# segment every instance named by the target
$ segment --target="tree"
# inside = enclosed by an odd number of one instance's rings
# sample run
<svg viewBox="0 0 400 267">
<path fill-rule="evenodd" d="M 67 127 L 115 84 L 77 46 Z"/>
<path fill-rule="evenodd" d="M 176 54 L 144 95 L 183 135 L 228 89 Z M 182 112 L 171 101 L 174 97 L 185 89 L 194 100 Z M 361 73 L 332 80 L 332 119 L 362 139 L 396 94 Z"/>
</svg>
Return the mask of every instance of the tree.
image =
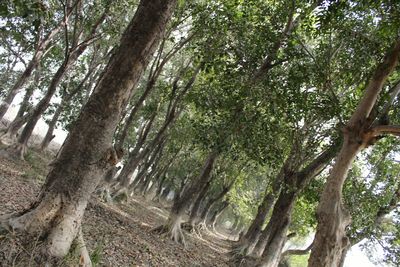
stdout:
<svg viewBox="0 0 400 267">
<path fill-rule="evenodd" d="M 42 233 L 44 237 L 45 248 L 43 252 L 44 260 L 49 261 L 53 258 L 62 258 L 68 253 L 72 242 L 78 235 L 83 215 L 90 196 L 107 169 L 115 163 L 111 143 L 113 134 L 122 111 L 128 102 L 131 90 L 135 87 L 148 62 L 150 55 L 156 48 L 177 1 L 146 0 L 141 1 L 135 15 L 122 36 L 120 44 L 108 64 L 94 91 L 71 130 L 48 175 L 39 196 L 30 208 L 18 214 L 12 216 L 5 221 L 13 229 L 30 233 Z"/>
<path fill-rule="evenodd" d="M 350 222 L 350 214 L 347 212 L 342 203 L 342 188 L 347 176 L 349 170 L 357 154 L 363 149 L 374 143 L 380 135 L 387 133 L 398 133 L 397 127 L 381 125 L 376 122 L 375 106 L 379 95 L 386 80 L 397 64 L 400 53 L 400 39 L 398 39 L 386 55 L 382 63 L 379 64 L 367 85 L 363 96 L 356 108 L 356 109 L 343 130 L 344 141 L 341 149 L 337 157 L 321 198 L 317 213 L 318 223 L 316 235 L 309 262 L 309 266 L 338 266 L 340 262 L 342 254 L 344 248 L 348 246 L 348 239 L 346 236 L 345 229 Z"/>
</svg>

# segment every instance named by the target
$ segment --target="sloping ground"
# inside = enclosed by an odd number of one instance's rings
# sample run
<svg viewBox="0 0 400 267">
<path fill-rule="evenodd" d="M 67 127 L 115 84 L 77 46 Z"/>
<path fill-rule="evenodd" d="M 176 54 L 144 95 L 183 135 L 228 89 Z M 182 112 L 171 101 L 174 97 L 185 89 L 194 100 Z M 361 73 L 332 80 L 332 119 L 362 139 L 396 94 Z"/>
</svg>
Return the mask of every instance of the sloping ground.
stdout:
<svg viewBox="0 0 400 267">
<path fill-rule="evenodd" d="M 193 267 L 198 266 L 227 266 L 228 258 L 226 254 L 230 247 L 230 243 L 223 234 L 207 232 L 201 236 L 187 234 L 186 237 L 188 245 L 186 249 L 165 237 L 152 233 L 151 229 L 165 222 L 168 213 L 162 205 L 151 202 L 139 197 L 132 199 L 126 204 L 106 204 L 93 197 L 85 215 L 83 226 L 84 238 L 96 266 L 144 266 L 148 267 L 171 266 Z M 0 215 L 21 210 L 29 205 L 38 192 L 46 171 L 47 165 L 43 156 L 33 151 L 28 158 L 27 162 L 11 159 L 0 154 Z M 0 266 L 6 266 L 0 262 Z M 17 262 L 15 266 L 19 266 Z"/>
</svg>

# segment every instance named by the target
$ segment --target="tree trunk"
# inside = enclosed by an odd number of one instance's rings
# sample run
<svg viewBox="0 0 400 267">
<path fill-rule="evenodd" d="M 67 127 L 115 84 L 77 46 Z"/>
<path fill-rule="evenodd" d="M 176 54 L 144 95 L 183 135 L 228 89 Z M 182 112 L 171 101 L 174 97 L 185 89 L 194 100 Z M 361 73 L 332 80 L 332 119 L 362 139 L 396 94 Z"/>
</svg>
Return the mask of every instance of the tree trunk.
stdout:
<svg viewBox="0 0 400 267">
<path fill-rule="evenodd" d="M 30 86 L 27 89 L 24 96 L 23 100 L 20 105 L 19 109 L 16 116 L 13 120 L 8 126 L 6 130 L 4 135 L 2 135 L 2 139 L 6 138 L 7 139 L 11 140 L 11 142 L 14 142 L 16 137 L 17 133 L 22 126 L 26 123 L 29 118 L 30 114 L 32 111 L 29 101 L 34 92 L 34 88 L 38 86 L 39 82 L 39 68 L 37 68 L 35 76 L 34 83 Z"/>
<path fill-rule="evenodd" d="M 295 144 L 293 144 L 290 155 L 283 165 L 279 173 L 273 181 L 272 184 L 272 190 L 267 187 L 263 201 L 259 207 L 257 214 L 250 227 L 246 234 L 242 238 L 238 246 L 233 250 L 241 254 L 250 255 L 260 242 L 258 241 L 266 235 L 265 230 L 261 232 L 261 228 L 265 221 L 266 217 L 274 203 L 277 196 L 280 192 L 282 183 L 286 173 L 290 168 L 291 163 L 293 155 Z"/>
<path fill-rule="evenodd" d="M 171 191 L 170 187 L 168 186 L 166 186 L 162 191 L 160 195 L 160 198 L 164 200 L 167 200 L 167 198 L 169 194 Z"/>
<path fill-rule="evenodd" d="M 382 63 L 378 65 L 372 77 L 367 85 L 363 96 L 346 126 L 343 131 L 344 137 L 344 142 L 334 165 L 328 178 L 318 206 L 317 215 L 318 224 L 313 247 L 309 260 L 308 267 L 333 266 L 339 266 L 342 256 L 343 249 L 348 246 L 349 241 L 346 235 L 346 228 L 350 221 L 350 214 L 344 209 L 342 198 L 342 188 L 352 163 L 359 151 L 371 144 L 375 137 L 374 132 L 371 128 L 372 123 L 375 118 L 371 113 L 375 105 L 384 83 L 397 64 L 400 52 L 400 39 L 397 39 L 395 44 L 386 55 Z"/>
<path fill-rule="evenodd" d="M 213 230 L 215 231 L 215 228 L 218 221 L 218 219 L 222 214 L 227 207 L 229 206 L 229 202 L 228 201 L 224 201 L 221 206 L 217 209 L 213 215 L 210 220 L 210 225 L 211 225 Z"/>
<path fill-rule="evenodd" d="M 200 209 L 200 205 L 203 200 L 204 199 L 211 184 L 212 179 L 209 179 L 206 183 L 201 189 L 201 190 L 196 199 L 191 209 L 189 218 L 189 222 L 193 227 L 199 221 L 199 217 L 198 214 Z"/>
<path fill-rule="evenodd" d="M 171 209 L 167 225 L 166 230 L 170 235 L 171 239 L 176 242 L 185 244 L 184 238 L 181 229 L 181 225 L 182 218 L 185 212 L 187 207 L 191 204 L 191 201 L 196 194 L 197 188 L 202 188 L 208 180 L 210 175 L 213 168 L 214 163 L 218 155 L 217 153 L 213 151 L 208 156 L 205 162 L 200 175 L 194 180 L 190 184 L 183 192 L 181 196 L 177 196 Z"/>
<path fill-rule="evenodd" d="M 157 113 L 158 112 L 154 112 L 147 123 L 145 123 L 139 131 L 138 138 L 134 148 L 130 153 L 126 163 L 123 168 L 117 179 L 120 187 L 117 192 L 116 196 L 121 189 L 126 189 L 129 185 L 133 174 L 139 163 L 146 155 L 148 149 L 140 151 L 140 150 L 145 142 L 149 133 Z"/>
<path fill-rule="evenodd" d="M 2 136 L 2 140 L 3 139 L 5 138 L 13 141 L 15 138 L 19 129 L 26 123 L 29 118 L 31 111 L 29 107 L 29 100 L 33 93 L 33 87 L 31 87 L 27 89 L 17 114 L 13 121 L 11 122 L 5 130 L 5 132 Z"/>
<path fill-rule="evenodd" d="M 261 262 L 257 265 L 260 267 L 278 267 L 281 257 L 282 250 L 286 242 L 287 231 L 290 224 L 291 218 L 291 214 L 296 198 L 297 192 L 288 188 L 287 190 L 282 190 L 279 197 L 276 202 L 274 209 L 269 222 L 265 230 L 267 234 L 266 234 L 264 239 L 260 239 L 259 249 L 253 251 L 258 257 L 262 255 Z"/>
<path fill-rule="evenodd" d="M 49 105 L 52 97 L 56 91 L 58 85 L 61 81 L 69 67 L 69 61 L 70 60 L 66 59 L 59 68 L 56 73 L 52 79 L 48 89 L 45 95 L 39 102 L 34 109 L 30 117 L 21 134 L 18 139 L 17 143 L 15 147 L 16 151 L 21 159 L 23 159 L 25 155 L 27 147 L 28 141 L 30 138 L 34 129 L 42 114 L 47 108 Z"/>
<path fill-rule="evenodd" d="M 121 43 L 110 60 L 102 77 L 99 81 L 94 92 L 89 99 L 72 128 L 58 157 L 55 161 L 38 198 L 31 208 L 8 220 L 11 227 L 16 230 L 24 230 L 31 233 L 42 233 L 45 245 L 43 251 L 44 255 L 53 258 L 62 258 L 69 252 L 72 241 L 76 238 L 89 197 L 106 171 L 114 164 L 111 154 L 112 144 L 112 138 L 120 116 L 131 90 L 136 86 L 148 62 L 150 56 L 155 49 L 174 8 L 176 1 L 154 0 L 144 0 L 140 3 L 135 15 L 121 39 Z"/>
<path fill-rule="evenodd" d="M 258 241 L 262 231 L 262 227 L 270 211 L 270 210 L 274 203 L 275 197 L 270 191 L 269 193 L 269 188 L 266 189 L 265 195 L 261 204 L 259 205 L 256 216 L 252 222 L 249 228 L 245 234 L 241 238 L 238 243 L 239 243 L 235 250 L 239 252 L 240 254 L 244 253 L 245 255 L 249 255 Z"/>
<path fill-rule="evenodd" d="M 339 266 L 337 267 L 344 267 L 345 260 L 348 252 L 350 250 L 351 246 L 346 246 L 348 247 L 345 247 L 342 251 L 340 262 L 339 261 Z"/>
<path fill-rule="evenodd" d="M 52 118 L 48 126 L 49 127 L 44 138 L 41 143 L 40 148 L 42 151 L 46 149 L 55 136 L 53 133 L 57 122 L 65 106 L 65 103 L 64 98 L 59 105 L 54 113 Z"/>
<path fill-rule="evenodd" d="M 28 65 L 22 74 L 18 79 L 14 85 L 9 91 L 6 96 L 3 100 L 0 106 L 0 119 L 2 119 L 6 113 L 8 109 L 15 97 L 23 86 L 28 80 L 37 64 L 38 64 L 39 60 L 34 58 Z"/>
</svg>

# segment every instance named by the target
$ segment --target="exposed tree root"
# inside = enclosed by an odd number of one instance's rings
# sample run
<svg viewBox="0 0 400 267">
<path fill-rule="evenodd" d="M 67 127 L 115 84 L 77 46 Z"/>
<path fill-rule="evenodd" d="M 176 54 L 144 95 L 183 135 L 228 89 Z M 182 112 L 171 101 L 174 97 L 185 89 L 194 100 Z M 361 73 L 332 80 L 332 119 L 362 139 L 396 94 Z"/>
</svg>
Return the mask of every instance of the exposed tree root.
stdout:
<svg viewBox="0 0 400 267">
<path fill-rule="evenodd" d="M 105 202 L 108 203 L 112 203 L 113 201 L 113 197 L 111 196 L 110 189 L 109 187 L 105 186 L 106 187 L 102 187 L 96 190 L 96 194 Z"/>
<path fill-rule="evenodd" d="M 10 233 L 14 233 L 20 237 L 21 242 L 26 242 L 29 247 L 33 240 L 37 240 L 41 247 L 40 251 L 36 250 L 32 252 L 35 256 L 35 261 L 40 263 L 39 266 L 61 266 L 60 264 L 67 255 L 71 254 L 71 244 L 76 243 L 80 244 L 78 257 L 82 259 L 83 265 L 79 266 L 87 267 L 91 266 L 88 254 L 80 230 L 80 223 L 87 203 L 85 201 L 76 203 L 72 203 L 64 202 L 60 194 L 48 194 L 39 202 L 23 213 L 3 216 L 1 222 L 3 229 L 10 230 Z M 30 247 L 27 251 L 33 251 Z M 72 258 L 75 258 L 75 252 Z"/>
<path fill-rule="evenodd" d="M 13 158 L 18 158 L 21 160 L 25 160 L 25 156 L 28 150 L 27 145 L 23 144 L 21 144 L 17 142 L 9 146 L 8 147 L 6 150 L 10 156 L 15 157 Z"/>
<path fill-rule="evenodd" d="M 162 225 L 151 230 L 153 232 L 162 235 L 168 236 L 170 239 L 179 244 L 182 244 L 186 249 L 186 244 L 184 235 L 180 226 L 180 222 L 179 224 L 171 225 Z"/>
<path fill-rule="evenodd" d="M 50 267 L 55 266 L 68 266 L 93 267 L 81 232 L 74 241 L 74 249 L 66 256 L 62 258 L 50 257 L 46 252 L 47 247 L 46 242 L 42 237 L 42 235 L 31 235 L 21 232 L 8 231 L 3 224 L 0 228 L 0 258 L 1 266 L 33 266 L 37 267 L 48 266 Z"/>
<path fill-rule="evenodd" d="M 83 237 L 82 230 L 80 230 L 78 235 L 75 241 L 77 244 L 77 250 L 79 257 L 79 267 L 92 267 L 92 263 Z"/>
<path fill-rule="evenodd" d="M 0 131 L 0 142 L 5 145 L 11 145 L 17 141 L 16 137 L 17 136 L 12 133 L 8 131 L 5 129 Z"/>
<path fill-rule="evenodd" d="M 195 235 L 200 238 L 202 237 L 202 231 L 200 227 L 198 225 L 189 223 L 190 222 L 184 222 L 186 223 L 182 223 L 181 226 L 182 230 L 184 230 L 194 235 Z"/>
<path fill-rule="evenodd" d="M 234 256 L 233 256 L 229 262 L 230 266 L 245 267 L 256 266 L 257 260 L 255 258 L 243 255 L 238 254 Z"/>
<path fill-rule="evenodd" d="M 128 193 L 128 189 L 124 187 L 123 187 L 119 189 L 112 195 L 112 199 L 117 202 L 121 203 L 124 202 L 126 203 L 128 200 L 129 195 Z"/>
</svg>

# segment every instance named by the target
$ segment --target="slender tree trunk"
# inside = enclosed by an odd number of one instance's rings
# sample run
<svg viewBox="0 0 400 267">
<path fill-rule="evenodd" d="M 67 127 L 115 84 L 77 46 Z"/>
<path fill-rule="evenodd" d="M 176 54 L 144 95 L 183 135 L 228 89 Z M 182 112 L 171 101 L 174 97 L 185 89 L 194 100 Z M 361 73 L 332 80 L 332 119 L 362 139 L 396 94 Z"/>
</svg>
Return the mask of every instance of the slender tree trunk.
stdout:
<svg viewBox="0 0 400 267">
<path fill-rule="evenodd" d="M 207 224 L 207 219 L 209 216 L 212 206 L 213 206 L 225 196 L 230 190 L 233 187 L 235 179 L 227 186 L 224 186 L 220 193 L 219 193 L 215 196 L 210 198 L 205 205 L 201 213 L 200 217 L 201 223 L 201 227 L 205 227 Z"/>
<path fill-rule="evenodd" d="M 34 58 L 28 65 L 27 67 L 22 74 L 18 79 L 14 85 L 9 91 L 6 96 L 3 100 L 0 106 L 0 119 L 2 119 L 6 113 L 8 109 L 15 97 L 23 86 L 24 86 L 30 77 L 34 69 L 39 62 L 39 59 Z"/>
<path fill-rule="evenodd" d="M 165 173 L 164 175 L 162 175 L 157 187 L 155 194 L 155 196 L 153 200 L 155 201 L 159 201 L 159 197 L 160 198 L 164 183 L 167 177 Z"/>
<path fill-rule="evenodd" d="M 247 255 L 251 254 L 258 243 L 260 243 L 259 240 L 265 236 L 265 230 L 261 232 L 261 228 L 269 212 L 275 201 L 275 200 L 281 189 L 281 187 L 285 174 L 290 168 L 291 163 L 294 149 L 296 145 L 293 143 L 292 149 L 291 156 L 286 160 L 281 169 L 279 173 L 274 180 L 272 184 L 272 189 L 267 188 L 265 194 L 263 201 L 259 207 L 258 212 L 249 229 L 246 234 L 242 238 L 238 246 L 233 250 L 240 253 Z"/>
<path fill-rule="evenodd" d="M 43 254 L 51 258 L 63 258 L 68 252 L 72 242 L 77 236 L 85 209 L 91 194 L 106 171 L 114 164 L 112 148 L 112 138 L 120 116 L 131 90 L 136 86 L 148 62 L 150 56 L 158 44 L 161 36 L 177 1 L 153 0 L 141 1 L 134 17 L 123 35 L 119 46 L 107 66 L 104 74 L 97 84 L 95 91 L 91 96 L 73 126 L 56 161 L 54 162 L 39 196 L 31 208 L 8 220 L 9 225 L 15 230 L 26 231 L 30 233 L 42 233 L 44 246 Z"/>
<path fill-rule="evenodd" d="M 40 145 L 40 150 L 44 151 L 43 150 L 47 149 L 48 146 L 55 136 L 53 133 L 57 122 L 65 106 L 65 103 L 64 98 L 59 105 L 54 113 L 52 118 L 49 124 L 48 125 L 48 129 L 45 136 L 42 141 Z"/>
<path fill-rule="evenodd" d="M 166 186 L 162 191 L 160 195 L 160 198 L 164 200 L 167 200 L 167 198 L 169 194 L 171 191 L 170 187 L 168 186 Z"/>
<path fill-rule="evenodd" d="M 65 74 L 70 64 L 67 58 L 59 68 L 56 73 L 52 79 L 48 89 L 45 95 L 36 106 L 33 111 L 19 138 L 15 147 L 16 151 L 21 159 L 23 159 L 25 155 L 27 147 L 28 141 L 32 134 L 34 129 L 42 114 L 47 108 L 49 104 L 52 97 L 56 91 L 58 85 L 61 81 Z"/>
<path fill-rule="evenodd" d="M 32 113 L 32 108 L 30 105 L 29 101 L 31 97 L 33 94 L 34 90 L 39 84 L 40 73 L 40 69 L 39 66 L 36 70 L 35 78 L 33 84 L 30 85 L 27 89 L 24 96 L 23 100 L 20 105 L 19 109 L 16 116 L 12 122 L 9 125 L 5 131 L 5 133 L 2 137 L 3 140 L 3 138 L 7 138 L 13 142 L 15 140 L 17 133 L 22 126 L 28 121 L 31 111 Z"/>
<path fill-rule="evenodd" d="M 131 181 L 132 176 L 140 161 L 145 157 L 147 153 L 147 149 L 140 152 L 140 150 L 145 142 L 149 133 L 157 113 L 155 111 L 148 122 L 144 124 L 140 130 L 139 129 L 138 140 L 133 149 L 130 153 L 126 163 L 123 168 L 119 175 L 117 180 L 119 184 L 119 187 L 115 195 L 119 195 L 119 191 L 128 187 Z"/>
<path fill-rule="evenodd" d="M 291 213 L 297 197 L 301 192 L 309 183 L 309 182 L 325 168 L 335 155 L 339 146 L 339 142 L 335 140 L 335 142 L 300 171 L 291 172 L 291 175 L 286 175 L 284 181 L 284 185 L 274 206 L 272 214 L 264 232 L 258 242 L 256 248 L 252 253 L 257 257 L 262 257 L 258 265 L 259 266 L 277 267 L 281 260 L 282 251 L 287 239 L 286 233 L 291 222 Z"/>
<path fill-rule="evenodd" d="M 262 227 L 269 213 L 271 208 L 273 205 L 275 200 L 275 196 L 270 191 L 268 187 L 265 193 L 265 195 L 261 204 L 259 205 L 256 216 L 252 222 L 249 228 L 245 234 L 241 238 L 238 243 L 239 243 L 235 250 L 241 254 L 243 253 L 247 255 L 251 253 L 254 247 L 258 241 L 262 231 Z"/>
<path fill-rule="evenodd" d="M 39 36 L 37 45 L 36 50 L 31 60 L 24 71 L 13 86 L 8 92 L 5 98 L 0 105 L 0 119 L 2 119 L 7 111 L 10 105 L 19 91 L 20 91 L 29 79 L 33 71 L 38 65 L 40 61 L 45 54 L 50 45 L 54 38 L 60 31 L 68 22 L 69 18 L 72 13 L 72 9 L 70 9 L 65 16 L 53 30 L 51 30 L 42 40 Z M 76 4 L 81 0 L 78 0 L 74 3 Z"/>
<path fill-rule="evenodd" d="M 17 114 L 13 121 L 11 122 L 5 130 L 3 136 L 2 134 L 2 139 L 5 138 L 10 140 L 14 140 L 16 136 L 18 131 L 27 121 L 29 117 L 31 110 L 29 110 L 29 100 L 33 93 L 33 87 L 29 87 L 26 91 L 24 97 Z"/>
<path fill-rule="evenodd" d="M 224 201 L 221 206 L 217 209 L 213 215 L 210 220 L 210 225 L 211 225 L 213 230 L 215 231 L 216 226 L 218 221 L 218 219 L 229 205 L 229 203 L 228 201 Z"/>
<path fill-rule="evenodd" d="M 188 186 L 182 193 L 180 196 L 177 196 L 171 209 L 167 224 L 166 226 L 161 227 L 162 232 L 168 232 L 172 240 L 179 243 L 185 244 L 184 237 L 182 233 L 181 226 L 182 219 L 185 212 L 187 208 L 191 203 L 192 198 L 196 195 L 197 188 L 202 188 L 208 180 L 210 175 L 213 168 L 214 163 L 218 155 L 216 152 L 212 151 L 207 157 L 203 167 L 200 175 L 194 180 Z"/>
<path fill-rule="evenodd" d="M 262 255 L 261 262 L 256 266 L 263 267 L 278 267 L 281 257 L 282 250 L 286 242 L 287 232 L 291 219 L 291 215 L 293 207 L 295 202 L 296 196 L 296 191 L 288 189 L 287 191 L 283 190 L 282 191 L 274 207 L 273 213 L 268 224 L 266 228 L 267 237 L 263 239 L 260 239 L 260 249 L 253 252 L 259 254 L 255 256 L 259 257 Z"/>
<path fill-rule="evenodd" d="M 190 212 L 189 221 L 189 222 L 192 227 L 197 223 L 198 223 L 199 219 L 198 212 L 199 214 L 200 205 L 201 203 L 204 199 L 211 184 L 212 179 L 209 179 L 206 184 L 202 187 L 200 192 L 195 200 Z"/>
<path fill-rule="evenodd" d="M 84 52 L 92 40 L 91 39 L 95 36 L 97 29 L 102 23 L 106 17 L 108 11 L 108 7 L 107 5 L 106 10 L 98 20 L 94 24 L 91 29 L 90 35 L 78 45 L 77 44 L 80 40 L 79 35 L 75 36 L 75 40 L 72 40 L 72 48 L 66 47 L 66 54 L 63 62 L 53 77 L 51 81 L 48 89 L 45 95 L 39 102 L 34 109 L 15 146 L 15 150 L 19 155 L 21 159 L 23 159 L 27 149 L 27 145 L 28 141 L 31 136 L 34 129 L 42 114 L 46 110 L 50 103 L 51 98 L 55 93 L 59 84 L 72 65 L 73 65 Z"/>
</svg>

